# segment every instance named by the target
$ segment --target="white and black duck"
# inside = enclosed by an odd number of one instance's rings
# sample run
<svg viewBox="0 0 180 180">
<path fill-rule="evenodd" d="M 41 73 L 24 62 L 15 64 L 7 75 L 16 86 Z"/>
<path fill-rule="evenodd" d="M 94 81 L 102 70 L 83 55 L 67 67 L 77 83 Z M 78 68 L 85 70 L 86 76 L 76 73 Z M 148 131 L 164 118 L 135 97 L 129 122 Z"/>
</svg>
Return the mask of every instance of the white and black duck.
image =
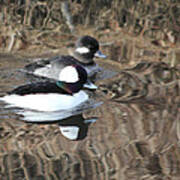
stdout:
<svg viewBox="0 0 180 180">
<path fill-rule="evenodd" d="M 91 77 L 95 75 L 101 69 L 94 61 L 94 57 L 107 58 L 104 54 L 103 55 L 99 49 L 99 45 L 98 41 L 94 38 L 90 36 L 82 36 L 82 37 L 78 39 L 73 50 L 71 50 L 70 55 L 64 56 L 66 55 L 58 56 L 44 60 L 40 60 L 31 64 L 26 65 L 24 69 L 26 71 L 25 72 L 33 74 L 37 76 L 47 77 L 50 78 L 54 79 L 59 80 L 60 74 L 60 73 L 64 67 L 75 64 L 80 65 L 87 71 L 88 77 Z M 90 88 L 95 89 L 95 87 L 88 87 L 88 84 L 86 88 Z"/>
<path fill-rule="evenodd" d="M 89 100 L 89 96 L 86 92 L 82 90 L 83 86 L 87 80 L 87 74 L 86 70 L 82 67 L 78 65 L 72 65 L 67 67 L 63 68 L 59 75 L 59 81 L 52 81 L 38 82 L 25 85 L 19 87 L 13 90 L 3 97 L 0 98 L 0 99 L 6 103 L 8 103 L 8 107 L 16 107 L 22 109 L 17 111 L 17 115 L 18 114 L 24 115 L 24 120 L 32 122 L 33 121 L 37 122 L 50 121 L 62 119 L 66 118 L 70 116 L 82 113 L 83 110 L 97 106 Z"/>
</svg>

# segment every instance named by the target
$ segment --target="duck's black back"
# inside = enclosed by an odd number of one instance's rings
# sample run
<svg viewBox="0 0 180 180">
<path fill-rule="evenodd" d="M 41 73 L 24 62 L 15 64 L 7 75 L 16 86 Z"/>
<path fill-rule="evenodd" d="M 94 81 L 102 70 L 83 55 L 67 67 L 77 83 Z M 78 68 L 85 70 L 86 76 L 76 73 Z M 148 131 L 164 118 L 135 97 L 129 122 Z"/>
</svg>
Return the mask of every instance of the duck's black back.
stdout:
<svg viewBox="0 0 180 180">
<path fill-rule="evenodd" d="M 25 85 L 18 87 L 15 89 L 7 93 L 10 94 L 24 95 L 33 94 L 40 94 L 53 93 L 66 94 L 70 94 L 61 88 L 57 86 L 55 82 L 51 82 L 47 81 L 49 82 L 39 82 Z"/>
</svg>

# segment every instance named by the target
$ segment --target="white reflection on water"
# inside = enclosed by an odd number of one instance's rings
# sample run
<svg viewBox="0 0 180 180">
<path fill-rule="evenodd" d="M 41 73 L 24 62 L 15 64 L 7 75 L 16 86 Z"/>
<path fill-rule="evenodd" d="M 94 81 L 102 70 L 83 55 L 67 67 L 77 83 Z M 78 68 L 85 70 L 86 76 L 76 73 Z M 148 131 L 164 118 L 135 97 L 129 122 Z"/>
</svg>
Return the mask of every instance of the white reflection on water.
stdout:
<svg viewBox="0 0 180 180">
<path fill-rule="evenodd" d="M 87 135 L 88 130 L 88 126 L 92 123 L 96 122 L 97 118 L 84 119 L 82 116 L 83 115 L 78 115 L 66 119 L 59 122 L 59 128 L 62 135 L 70 140 L 80 140 L 84 139 Z"/>
</svg>

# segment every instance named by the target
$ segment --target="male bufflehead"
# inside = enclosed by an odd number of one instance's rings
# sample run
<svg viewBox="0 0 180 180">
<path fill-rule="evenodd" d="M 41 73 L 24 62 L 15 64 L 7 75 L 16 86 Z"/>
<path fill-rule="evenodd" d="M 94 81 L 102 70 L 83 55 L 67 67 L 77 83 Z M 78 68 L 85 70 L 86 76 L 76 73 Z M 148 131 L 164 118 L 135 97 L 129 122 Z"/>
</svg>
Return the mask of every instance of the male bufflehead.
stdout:
<svg viewBox="0 0 180 180">
<path fill-rule="evenodd" d="M 92 77 L 95 74 L 100 70 L 100 68 L 93 60 L 94 57 L 107 58 L 104 54 L 103 55 L 99 49 L 99 45 L 98 41 L 94 38 L 89 36 L 83 36 L 79 39 L 78 39 L 75 45 L 75 49 L 71 52 L 70 51 L 71 56 L 58 56 L 50 59 L 37 61 L 37 62 L 25 66 L 25 72 L 33 74 L 39 76 L 51 78 L 58 80 L 59 80 L 59 76 L 61 71 L 64 67 L 69 65 L 76 64 L 81 65 L 87 71 L 88 77 Z M 89 87 L 86 83 L 85 87 L 92 89 L 94 89 L 97 87 Z"/>
<path fill-rule="evenodd" d="M 78 65 L 71 65 L 64 68 L 63 68 L 59 75 L 59 80 L 57 81 L 52 81 L 40 82 L 24 85 L 17 88 L 8 93 L 9 94 L 5 96 L 0 98 L 0 100 L 1 100 L 7 103 L 12 107 L 16 107 L 20 108 L 46 112 L 64 110 L 72 109 L 81 104 L 85 103 L 89 98 L 88 94 L 81 90 L 83 86 L 84 82 L 85 84 L 87 80 L 87 73 L 85 69 Z"/>
</svg>

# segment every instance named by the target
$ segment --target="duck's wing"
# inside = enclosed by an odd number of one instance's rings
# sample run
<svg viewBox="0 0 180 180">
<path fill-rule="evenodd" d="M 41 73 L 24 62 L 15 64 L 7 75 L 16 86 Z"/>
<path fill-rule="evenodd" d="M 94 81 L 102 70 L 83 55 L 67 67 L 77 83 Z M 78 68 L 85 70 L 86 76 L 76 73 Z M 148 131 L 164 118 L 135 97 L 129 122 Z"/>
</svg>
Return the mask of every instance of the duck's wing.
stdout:
<svg viewBox="0 0 180 180">
<path fill-rule="evenodd" d="M 51 62 L 52 61 L 53 61 L 57 58 L 52 58 L 54 59 L 42 59 L 35 62 L 29 64 L 25 66 L 23 70 L 28 73 L 33 73 L 35 71 L 37 70 L 35 69 L 42 68 L 49 65 Z"/>
<path fill-rule="evenodd" d="M 44 60 L 40 60 L 36 62 L 26 65 L 24 69 L 20 70 L 21 71 L 26 73 L 27 74 L 32 74 L 37 76 L 46 77 L 54 79 L 58 80 L 57 79 L 59 78 L 59 74 L 62 69 L 66 66 L 75 64 L 79 64 L 77 60 L 71 56 L 57 56 L 52 58 Z"/>
<path fill-rule="evenodd" d="M 61 55 L 63 56 L 56 56 L 52 58 L 46 59 L 41 59 L 35 62 L 29 64 L 24 67 L 24 69 L 25 71 L 30 73 L 34 72 L 38 69 L 45 68 L 54 68 L 58 66 L 63 67 L 66 65 L 76 64 L 76 62 L 77 60 L 71 56 L 65 56 Z"/>
<path fill-rule="evenodd" d="M 66 91 L 61 88 L 57 86 L 55 80 L 54 82 L 52 81 L 43 81 L 45 82 L 40 82 L 32 83 L 21 86 L 20 86 L 9 92 L 7 93 L 10 95 L 14 94 L 24 96 L 22 95 L 36 94 L 40 94 L 53 93 L 68 94 Z"/>
</svg>

